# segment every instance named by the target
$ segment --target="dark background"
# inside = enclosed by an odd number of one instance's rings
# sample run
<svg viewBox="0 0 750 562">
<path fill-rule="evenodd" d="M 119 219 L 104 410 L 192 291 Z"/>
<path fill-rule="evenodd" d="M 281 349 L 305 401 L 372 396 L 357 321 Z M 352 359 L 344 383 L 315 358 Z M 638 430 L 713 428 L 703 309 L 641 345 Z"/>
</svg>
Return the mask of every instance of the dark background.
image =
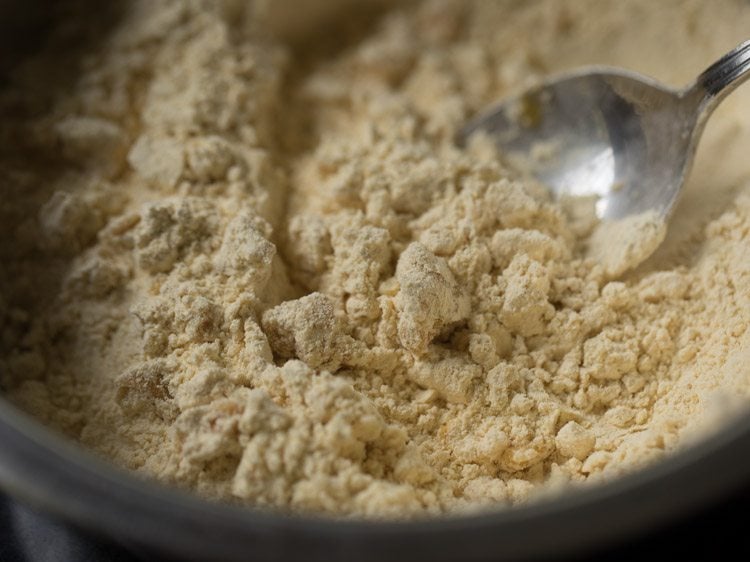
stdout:
<svg viewBox="0 0 750 562">
<path fill-rule="evenodd" d="M 576 560 L 632 560 L 662 558 L 666 560 L 695 560 L 750 559 L 750 518 L 747 513 L 750 506 L 750 484 L 732 497 L 683 521 L 623 544 L 613 545 L 608 549 L 579 556 Z M 87 562 L 102 561 L 125 562 L 157 561 L 160 560 L 143 552 L 137 553 L 102 538 L 86 534 L 36 512 L 0 494 L 0 562 Z M 252 552 L 248 552 L 248 559 L 253 560 Z"/>
</svg>

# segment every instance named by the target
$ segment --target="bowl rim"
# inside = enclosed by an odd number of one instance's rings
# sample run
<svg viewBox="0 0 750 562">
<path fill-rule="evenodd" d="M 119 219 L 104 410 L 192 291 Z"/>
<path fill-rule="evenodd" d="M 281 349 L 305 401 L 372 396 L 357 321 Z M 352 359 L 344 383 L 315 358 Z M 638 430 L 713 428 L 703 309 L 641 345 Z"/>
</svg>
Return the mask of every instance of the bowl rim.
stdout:
<svg viewBox="0 0 750 562">
<path fill-rule="evenodd" d="M 370 520 L 273 511 L 269 509 L 222 504 L 140 478 L 93 455 L 74 442 L 64 439 L 0 396 L 0 489 L 44 511 L 120 542 L 191 559 L 239 560 L 251 553 L 264 560 L 345 560 L 356 555 L 358 560 L 409 559 L 449 560 L 516 559 L 587 551 L 628 537 L 703 507 L 747 482 L 750 475 L 750 413 L 745 414 L 710 436 L 651 465 L 616 479 L 513 508 L 411 520 Z"/>
</svg>

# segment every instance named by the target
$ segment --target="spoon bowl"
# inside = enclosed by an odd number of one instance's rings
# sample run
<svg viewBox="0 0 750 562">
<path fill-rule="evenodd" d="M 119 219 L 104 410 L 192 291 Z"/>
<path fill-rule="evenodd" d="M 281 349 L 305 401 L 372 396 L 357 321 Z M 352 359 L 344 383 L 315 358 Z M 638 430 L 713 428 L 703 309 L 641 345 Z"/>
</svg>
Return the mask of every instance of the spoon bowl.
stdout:
<svg viewBox="0 0 750 562">
<path fill-rule="evenodd" d="M 557 196 L 596 196 L 596 215 L 604 221 L 619 220 L 650 213 L 666 221 L 673 210 L 691 167 L 698 142 L 706 121 L 719 102 L 750 75 L 750 40 L 726 55 L 700 75 L 693 84 L 682 90 L 670 89 L 649 78 L 636 73 L 613 68 L 595 67 L 555 77 L 499 104 L 470 121 L 459 133 L 459 143 L 465 143 L 475 133 L 481 131 L 490 136 L 504 155 L 545 184 Z"/>
</svg>

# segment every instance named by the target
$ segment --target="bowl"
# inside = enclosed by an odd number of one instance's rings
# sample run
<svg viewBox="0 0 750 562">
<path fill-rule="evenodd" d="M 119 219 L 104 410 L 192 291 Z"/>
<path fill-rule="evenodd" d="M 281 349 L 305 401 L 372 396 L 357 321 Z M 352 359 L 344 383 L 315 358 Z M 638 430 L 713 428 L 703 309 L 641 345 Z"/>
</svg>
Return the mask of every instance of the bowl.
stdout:
<svg viewBox="0 0 750 562">
<path fill-rule="evenodd" d="M 13 497 L 79 527 L 107 537 L 140 552 L 194 560 L 327 560 L 428 560 L 432 562 L 452 560 L 512 560 L 580 554 L 623 541 L 717 503 L 750 480 L 750 415 L 738 419 L 720 432 L 643 469 L 613 481 L 586 487 L 515 508 L 409 521 L 346 519 L 288 513 L 208 502 L 196 496 L 146 481 L 115 467 L 62 438 L 0 397 L 0 489 Z M 0 70 L 36 45 L 32 39 L 44 30 L 52 13 L 42 1 L 21 3 L 0 0 L 1 55 Z"/>
<path fill-rule="evenodd" d="M 512 560 L 581 555 L 655 529 L 723 500 L 729 494 L 748 482 L 750 474 L 750 416 L 744 416 L 712 437 L 637 472 L 603 484 L 594 485 L 520 507 L 473 514 L 412 521 L 355 520 L 275 512 L 267 510 L 214 503 L 140 479 L 101 460 L 53 433 L 0 397 L 0 489 L 39 509 L 149 555 L 166 555 L 187 560 L 245 560 L 249 558 L 272 561 L 378 561 L 382 560 L 443 561 Z"/>
</svg>

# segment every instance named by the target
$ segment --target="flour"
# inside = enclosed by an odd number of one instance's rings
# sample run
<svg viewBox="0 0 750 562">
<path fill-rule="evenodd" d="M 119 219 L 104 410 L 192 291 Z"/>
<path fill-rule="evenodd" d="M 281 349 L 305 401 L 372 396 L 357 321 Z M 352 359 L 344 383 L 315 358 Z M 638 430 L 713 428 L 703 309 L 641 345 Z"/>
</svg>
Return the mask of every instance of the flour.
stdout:
<svg viewBox="0 0 750 562">
<path fill-rule="evenodd" d="M 616 220 L 609 220 L 601 222 L 594 231 L 589 241 L 588 255 L 602 264 L 607 274 L 612 277 L 618 277 L 630 269 L 636 267 L 652 254 L 666 238 L 667 226 L 665 221 L 655 210 L 639 214 Z"/>
<path fill-rule="evenodd" d="M 505 3 L 432 1 L 394 8 L 379 6 L 384 16 L 337 48 L 310 49 L 310 28 L 284 15 L 297 3 L 133 2 L 81 67 L 53 42 L 0 99 L 6 119 L 0 126 L 0 139 L 27 139 L 0 149 L 0 180 L 8 189 L 0 208 L 2 230 L 0 381 L 7 398 L 94 452 L 140 474 L 214 499 L 281 509 L 379 517 L 403 517 L 523 503 L 550 486 L 586 484 L 636 469 L 720 427 L 728 403 L 740 410 L 750 397 L 746 364 L 750 347 L 750 196 L 729 159 L 712 176 L 699 152 L 695 175 L 663 246 L 651 260 L 627 276 L 622 273 L 662 241 L 665 226 L 647 215 L 619 228 L 653 235 L 611 253 L 610 237 L 595 222 L 590 201 L 553 201 L 545 189 L 505 167 L 489 142 L 456 148 L 455 133 L 469 116 L 508 92 L 555 70 L 594 62 L 627 65 L 680 82 L 729 46 L 691 22 L 719 22 L 739 38 L 750 21 L 750 9 L 742 2 L 671 2 L 669 10 L 646 0 Z M 708 128 L 705 144 L 715 160 L 731 153 L 722 143 L 750 143 L 750 124 L 739 101 L 728 119 L 744 136 Z M 305 7 L 305 20 L 318 21 L 330 37 L 360 5 L 343 1 Z M 71 89 L 43 87 L 46 67 L 83 68 Z M 690 56 L 675 58 L 644 35 L 651 25 Z M 745 166 L 744 150 L 737 150 L 736 167 Z M 700 202 L 710 190 L 712 206 Z"/>
</svg>

